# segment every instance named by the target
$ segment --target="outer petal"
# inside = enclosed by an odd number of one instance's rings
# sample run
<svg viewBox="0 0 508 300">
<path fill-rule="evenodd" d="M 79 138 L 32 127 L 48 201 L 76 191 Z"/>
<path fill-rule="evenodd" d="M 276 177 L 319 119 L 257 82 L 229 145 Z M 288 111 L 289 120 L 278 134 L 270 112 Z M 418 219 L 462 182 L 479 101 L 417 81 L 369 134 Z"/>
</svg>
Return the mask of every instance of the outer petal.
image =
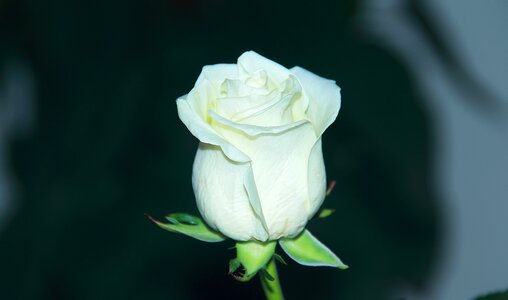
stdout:
<svg viewBox="0 0 508 300">
<path fill-rule="evenodd" d="M 260 221 L 264 228 L 266 233 L 268 234 L 268 229 L 262 208 L 261 201 L 259 197 L 257 186 L 255 181 L 254 174 L 252 168 L 252 164 L 250 164 L 244 176 L 244 187 L 249 199 L 249 202 L 257 217 Z M 269 237 L 267 235 L 266 239 Z"/>
<path fill-rule="evenodd" d="M 324 161 L 322 151 L 322 145 L 321 138 L 319 138 L 312 148 L 309 158 L 308 165 L 308 175 L 309 197 L 309 211 L 308 218 L 310 219 L 319 209 L 325 198 L 326 192 L 326 174 Z"/>
<path fill-rule="evenodd" d="M 217 133 L 198 113 L 199 113 L 185 97 L 177 99 L 177 104 L 178 114 L 181 120 L 192 134 L 201 141 L 201 142 L 218 146 L 222 149 L 228 158 L 234 161 L 241 162 L 246 162 L 250 161 L 250 158 L 233 146 Z"/>
<path fill-rule="evenodd" d="M 226 157 L 219 147 L 201 143 L 198 149 L 194 163 L 192 183 L 198 207 L 201 214 L 209 226 L 219 231 L 225 235 L 233 239 L 243 241 L 249 240 L 253 238 L 263 241 L 267 240 L 268 236 L 260 218 L 257 215 L 250 203 L 249 193 L 253 193 L 257 196 L 255 187 L 245 186 L 249 181 L 248 175 L 251 171 L 250 163 L 239 163 L 232 161 Z M 248 194 L 247 188 L 251 189 Z"/>
<path fill-rule="evenodd" d="M 317 140 L 313 126 L 309 122 L 305 122 L 300 125 L 279 133 L 263 133 L 249 137 L 244 132 L 228 126 L 218 128 L 219 132 L 239 149 L 250 157 L 256 185 L 271 240 L 287 236 L 295 236 L 303 229 L 307 221 L 309 210 L 308 171 L 308 163 L 311 150 Z"/>
<path fill-rule="evenodd" d="M 300 67 L 296 66 L 291 69 L 291 71 L 298 79 L 309 99 L 309 103 L 307 111 L 308 117 L 316 129 L 317 136 L 321 136 L 326 129 L 333 123 L 337 116 L 341 105 L 341 101 L 340 88 L 335 83 L 335 81 L 326 79 L 318 76 Z"/>
</svg>

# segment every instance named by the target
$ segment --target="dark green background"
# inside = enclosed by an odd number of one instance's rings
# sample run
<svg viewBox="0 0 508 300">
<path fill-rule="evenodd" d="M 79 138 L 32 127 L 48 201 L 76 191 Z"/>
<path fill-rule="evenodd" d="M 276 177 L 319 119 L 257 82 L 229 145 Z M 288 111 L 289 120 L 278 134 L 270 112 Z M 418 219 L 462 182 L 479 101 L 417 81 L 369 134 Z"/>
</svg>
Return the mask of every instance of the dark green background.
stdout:
<svg viewBox="0 0 508 300">
<path fill-rule="evenodd" d="M 441 230 L 440 211 L 430 179 L 433 137 L 429 135 L 431 122 L 414 85 L 412 73 L 395 54 L 372 43 L 352 25 L 360 1 L 251 1 L 187 0 L 65 1 L 5 0 L 0 3 L 0 62 L 22 58 L 32 67 L 37 86 L 35 123 L 31 134 L 13 141 L 9 148 L 10 167 L 22 191 L 15 211 L 0 234 L 0 299 L 262 299 L 262 292 L 257 280 L 247 283 L 237 283 L 227 274 L 228 260 L 234 256 L 233 243 L 207 244 L 158 229 L 144 217 L 145 211 L 159 217 L 167 213 L 181 211 L 197 214 L 190 181 L 192 164 L 197 142 L 177 117 L 175 99 L 191 89 L 203 65 L 233 61 L 246 50 L 253 50 L 288 67 L 299 65 L 324 77 L 336 80 L 342 90 L 342 108 L 337 120 L 324 135 L 324 153 L 329 179 L 337 179 L 337 187 L 324 205 L 338 210 L 328 219 L 310 221 L 309 228 L 350 266 L 349 270 L 304 267 L 292 262 L 279 268 L 287 299 L 393 299 L 393 291 L 402 286 L 425 287 L 437 258 Z M 427 21 L 414 0 L 408 9 L 425 26 Z M 439 40 L 429 38 L 429 42 L 446 55 Z M 453 59 L 444 55 L 446 63 Z M 428 27 L 430 37 L 435 33 Z"/>
</svg>

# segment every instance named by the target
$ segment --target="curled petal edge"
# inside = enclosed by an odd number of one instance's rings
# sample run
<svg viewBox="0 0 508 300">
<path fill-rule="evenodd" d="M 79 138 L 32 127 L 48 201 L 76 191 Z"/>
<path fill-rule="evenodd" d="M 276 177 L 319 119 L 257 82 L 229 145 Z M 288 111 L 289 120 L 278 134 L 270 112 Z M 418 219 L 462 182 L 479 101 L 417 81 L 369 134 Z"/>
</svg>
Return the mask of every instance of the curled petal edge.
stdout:
<svg viewBox="0 0 508 300">
<path fill-rule="evenodd" d="M 252 161 L 249 157 L 232 145 L 224 139 L 193 111 L 189 103 L 184 98 L 178 98 L 177 103 L 178 115 L 182 121 L 191 133 L 202 142 L 205 143 L 219 146 L 227 157 L 232 160 L 237 162 L 244 163 Z"/>
<path fill-rule="evenodd" d="M 212 118 L 212 119 L 221 124 L 241 131 L 246 134 L 250 136 L 255 136 L 263 134 L 278 134 L 300 126 L 310 121 L 306 120 L 302 120 L 285 125 L 268 127 L 237 123 L 229 120 L 223 117 L 211 110 L 207 111 Z"/>
<path fill-rule="evenodd" d="M 304 91 L 309 98 L 309 102 L 307 110 L 307 114 L 315 128 L 317 136 L 320 137 L 329 126 L 334 122 L 338 115 L 341 105 L 341 91 L 340 87 L 336 85 L 335 81 L 323 78 L 301 67 L 296 66 L 290 69 L 290 70 L 298 79 Z"/>
</svg>

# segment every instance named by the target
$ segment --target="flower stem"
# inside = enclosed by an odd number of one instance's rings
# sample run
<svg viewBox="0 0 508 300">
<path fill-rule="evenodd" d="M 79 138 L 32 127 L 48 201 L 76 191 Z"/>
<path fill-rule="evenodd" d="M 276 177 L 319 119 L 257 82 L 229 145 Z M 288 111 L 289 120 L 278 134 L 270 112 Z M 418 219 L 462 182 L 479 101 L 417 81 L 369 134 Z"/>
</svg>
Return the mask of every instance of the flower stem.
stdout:
<svg viewBox="0 0 508 300">
<path fill-rule="evenodd" d="M 284 300 L 284 298 L 281 287 L 277 270 L 276 265 L 274 258 L 273 257 L 267 265 L 266 270 L 271 277 L 273 277 L 273 280 L 271 280 L 262 274 L 260 274 L 261 283 L 267 300 Z"/>
</svg>

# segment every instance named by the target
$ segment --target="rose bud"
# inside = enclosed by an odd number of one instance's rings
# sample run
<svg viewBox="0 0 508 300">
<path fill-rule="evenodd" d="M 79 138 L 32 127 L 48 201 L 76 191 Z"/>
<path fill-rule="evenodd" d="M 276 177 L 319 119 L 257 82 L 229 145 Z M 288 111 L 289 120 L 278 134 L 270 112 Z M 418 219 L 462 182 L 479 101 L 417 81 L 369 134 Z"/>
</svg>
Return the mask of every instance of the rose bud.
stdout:
<svg viewBox="0 0 508 300">
<path fill-rule="evenodd" d="M 326 196 L 326 177 L 321 144 L 322 134 L 337 117 L 341 102 L 340 88 L 332 81 L 318 76 L 300 67 L 286 68 L 251 51 L 239 56 L 237 64 L 221 64 L 205 66 L 191 91 L 177 100 L 178 113 L 180 118 L 192 134 L 200 140 L 193 167 L 192 183 L 200 213 L 209 226 L 226 236 L 239 241 L 255 240 L 266 241 L 295 237 L 304 229 L 307 222 L 318 210 Z"/>
</svg>

